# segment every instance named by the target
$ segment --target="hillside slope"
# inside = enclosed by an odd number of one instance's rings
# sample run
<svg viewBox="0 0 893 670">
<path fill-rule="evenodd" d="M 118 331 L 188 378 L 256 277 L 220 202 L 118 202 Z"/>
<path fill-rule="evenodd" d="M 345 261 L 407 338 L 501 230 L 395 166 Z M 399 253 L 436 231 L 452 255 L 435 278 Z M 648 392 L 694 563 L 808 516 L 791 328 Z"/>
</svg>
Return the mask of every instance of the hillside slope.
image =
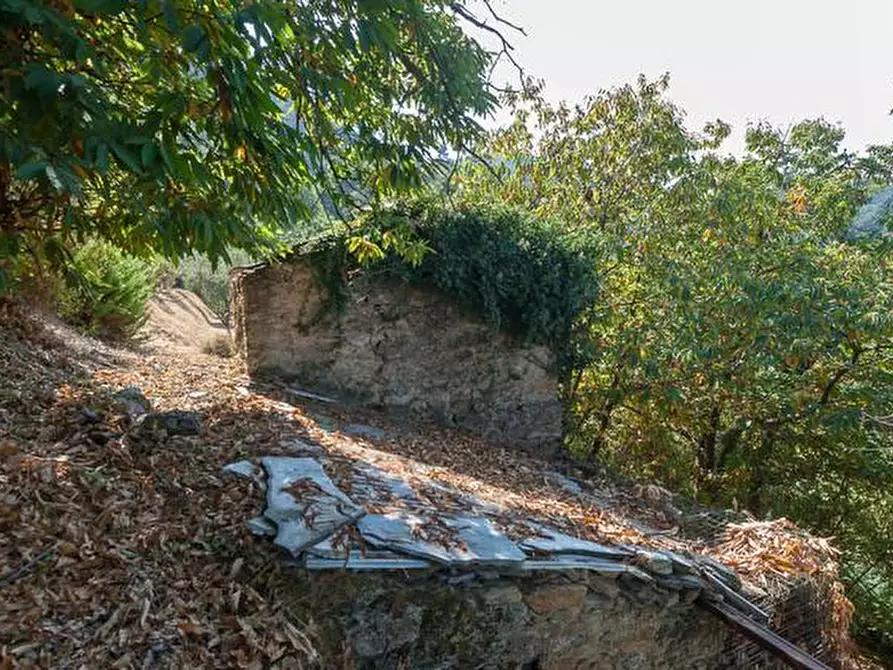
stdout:
<svg viewBox="0 0 893 670">
<path fill-rule="evenodd" d="M 331 667 L 332 659 L 324 657 L 310 616 L 284 608 L 277 595 L 290 578 L 275 547 L 252 536 L 243 523 L 262 510 L 260 494 L 245 496 L 244 484 L 221 476 L 222 465 L 265 454 L 287 454 L 295 439 L 315 444 L 334 461 L 362 459 L 405 478 L 439 482 L 588 539 L 710 554 L 769 592 L 779 580 L 821 574 L 835 582 L 833 550 L 823 541 L 808 537 L 785 522 L 770 524 L 746 523 L 727 528 L 709 514 L 680 512 L 664 490 L 604 479 L 569 478 L 552 464 L 445 429 L 390 425 L 373 413 L 353 413 L 280 388 L 252 386 L 237 360 L 204 354 L 181 337 L 168 335 L 171 324 L 148 324 L 155 334 L 142 353 L 110 347 L 5 303 L 0 314 L 0 555 L 0 667 L 268 667 Z M 137 386 L 157 409 L 195 412 L 204 426 L 199 436 L 136 435 L 116 393 L 129 386 Z M 828 642 L 844 646 L 849 604 L 837 590 L 832 606 L 836 623 Z M 706 528 L 686 531 L 686 525 L 704 522 Z"/>
</svg>

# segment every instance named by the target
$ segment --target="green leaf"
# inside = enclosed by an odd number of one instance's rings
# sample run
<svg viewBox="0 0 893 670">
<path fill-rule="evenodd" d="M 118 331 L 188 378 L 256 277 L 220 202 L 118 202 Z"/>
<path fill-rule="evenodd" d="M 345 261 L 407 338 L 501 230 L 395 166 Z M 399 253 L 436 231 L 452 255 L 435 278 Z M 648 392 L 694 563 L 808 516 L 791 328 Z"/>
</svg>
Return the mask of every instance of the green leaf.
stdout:
<svg viewBox="0 0 893 670">
<path fill-rule="evenodd" d="M 163 11 L 167 27 L 174 33 L 178 33 L 180 29 L 175 3 L 171 0 L 163 0 L 162 4 L 163 6 Z"/>
<path fill-rule="evenodd" d="M 60 77 L 57 73 L 41 66 L 30 65 L 24 80 L 26 88 L 36 91 L 40 97 L 45 98 L 53 96 L 57 94 L 60 83 Z"/>
<path fill-rule="evenodd" d="M 108 172 L 108 157 L 109 149 L 108 145 L 104 143 L 97 144 L 96 155 L 96 165 L 100 172 L 104 174 Z"/>
<path fill-rule="evenodd" d="M 368 52 L 373 44 L 373 37 L 367 22 L 361 20 L 358 24 L 358 34 L 360 47 L 363 52 Z"/>
<path fill-rule="evenodd" d="M 185 51 L 190 52 L 194 52 L 198 50 L 201 44 L 205 39 L 205 33 L 203 27 L 197 24 L 193 24 L 188 26 L 183 33 L 182 44 Z"/>
<path fill-rule="evenodd" d="M 156 156 L 155 144 L 150 141 L 143 144 L 141 151 L 141 159 L 143 167 L 148 168 L 153 163 Z"/>
<path fill-rule="evenodd" d="M 141 164 L 131 151 L 117 142 L 112 142 L 110 146 L 112 151 L 120 161 L 134 172 L 138 173 L 142 172 Z"/>
<path fill-rule="evenodd" d="M 76 41 L 75 52 L 75 59 L 79 66 L 85 65 L 88 59 L 90 59 L 94 52 L 90 45 L 84 39 L 79 39 Z"/>
<path fill-rule="evenodd" d="M 30 5 L 26 5 L 24 9 L 24 16 L 26 20 L 33 25 L 39 25 L 44 23 L 45 17 L 44 13 L 40 8 Z"/>
<path fill-rule="evenodd" d="M 16 167 L 16 177 L 23 180 L 31 179 L 39 175 L 43 175 L 49 163 L 47 160 L 38 160 L 25 163 Z"/>
<path fill-rule="evenodd" d="M 80 12 L 86 14 L 114 15 L 123 11 L 127 6 L 127 0 L 75 0 L 75 8 Z"/>
<path fill-rule="evenodd" d="M 0 232 L 0 258 L 11 258 L 16 256 L 21 250 L 21 240 L 19 235 L 12 233 Z M 0 265 L 0 269 L 2 269 L 2 265 Z"/>
<path fill-rule="evenodd" d="M 173 163 L 167 147 L 163 141 L 159 145 L 159 151 L 163 161 L 166 167 L 168 172 L 174 174 L 175 172 Z"/>
</svg>

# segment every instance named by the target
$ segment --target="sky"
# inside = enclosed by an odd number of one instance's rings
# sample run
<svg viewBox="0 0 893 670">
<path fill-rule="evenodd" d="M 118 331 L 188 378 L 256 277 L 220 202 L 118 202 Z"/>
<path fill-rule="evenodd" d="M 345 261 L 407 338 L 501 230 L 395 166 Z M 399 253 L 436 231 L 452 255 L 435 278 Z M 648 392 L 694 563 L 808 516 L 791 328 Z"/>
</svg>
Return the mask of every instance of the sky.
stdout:
<svg viewBox="0 0 893 670">
<path fill-rule="evenodd" d="M 893 0 L 490 0 L 498 14 L 524 27 L 527 37 L 501 27 L 514 46 L 514 54 L 530 75 L 546 81 L 546 98 L 576 102 L 589 93 L 635 81 L 640 72 L 653 79 L 667 71 L 672 76 L 669 97 L 687 111 L 687 126 L 699 130 L 706 121 L 721 118 L 736 129 L 727 148 L 737 153 L 743 145 L 743 130 L 747 122 L 765 120 L 783 128 L 800 119 L 821 117 L 844 126 L 847 131 L 846 147 L 857 151 L 869 144 L 893 143 L 893 15 Z M 497 78 L 518 77 L 505 67 L 498 72 Z"/>
</svg>

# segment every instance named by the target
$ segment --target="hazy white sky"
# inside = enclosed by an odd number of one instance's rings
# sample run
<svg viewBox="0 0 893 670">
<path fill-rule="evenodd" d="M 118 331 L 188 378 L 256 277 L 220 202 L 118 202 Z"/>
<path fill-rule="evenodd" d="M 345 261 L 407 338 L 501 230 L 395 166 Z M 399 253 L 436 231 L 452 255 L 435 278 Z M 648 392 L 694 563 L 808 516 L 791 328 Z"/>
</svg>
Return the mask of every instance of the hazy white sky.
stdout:
<svg viewBox="0 0 893 670">
<path fill-rule="evenodd" d="M 640 72 L 652 78 L 668 70 L 671 74 L 670 97 L 688 111 L 689 126 L 700 128 L 705 121 L 721 117 L 738 131 L 730 149 L 740 146 L 741 132 L 747 121 L 766 120 L 783 127 L 801 118 L 820 116 L 845 125 L 849 149 L 860 149 L 869 143 L 893 143 L 893 37 L 893 0 L 492 0 L 498 13 L 525 27 L 527 37 L 506 30 L 514 45 L 517 58 L 531 75 L 546 80 L 546 94 L 549 99 L 576 101 L 588 93 L 634 81 Z"/>
</svg>

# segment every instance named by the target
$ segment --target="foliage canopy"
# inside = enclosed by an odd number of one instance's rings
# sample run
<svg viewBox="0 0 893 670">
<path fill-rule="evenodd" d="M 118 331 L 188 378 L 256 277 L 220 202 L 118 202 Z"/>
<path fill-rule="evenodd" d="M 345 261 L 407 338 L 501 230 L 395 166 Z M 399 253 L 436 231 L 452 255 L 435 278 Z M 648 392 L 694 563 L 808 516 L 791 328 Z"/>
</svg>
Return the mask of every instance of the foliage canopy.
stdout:
<svg viewBox="0 0 893 670">
<path fill-rule="evenodd" d="M 861 634 L 893 647 L 893 575 L 889 545 L 891 496 L 886 483 L 893 474 L 890 417 L 893 413 L 893 280 L 888 235 L 852 236 L 851 224 L 862 202 L 890 179 L 889 148 L 874 146 L 861 156 L 842 149 L 843 130 L 822 120 L 804 121 L 783 132 L 762 124 L 748 129 L 746 155 L 736 158 L 719 152 L 729 127 L 715 121 L 698 134 L 684 127 L 682 112 L 664 96 L 667 80 L 641 81 L 636 85 L 599 93 L 574 108 L 544 103 L 536 89 L 510 97 L 516 121 L 490 135 L 483 150 L 498 174 L 469 162 L 452 183 L 460 201 L 503 201 L 539 217 L 560 221 L 567 239 L 586 238 L 596 257 L 599 299 L 580 315 L 575 334 L 577 349 L 587 353 L 571 374 L 569 393 L 575 425 L 569 444 L 573 450 L 695 495 L 707 503 L 746 507 L 759 514 L 786 514 L 818 532 L 836 536 L 845 552 L 844 566 L 855 601 Z"/>
<path fill-rule="evenodd" d="M 580 313 L 595 301 L 598 291 L 595 258 L 588 247 L 563 238 L 558 228 L 509 208 L 490 205 L 448 206 L 435 197 L 421 197 L 396 201 L 362 218 L 351 236 L 338 235 L 304 245 L 305 252 L 320 280 L 329 288 L 335 308 L 342 298 L 348 275 L 359 269 L 368 274 L 384 275 L 437 289 L 485 320 L 492 327 L 527 342 L 545 345 L 554 352 L 559 373 L 565 374 L 578 364 L 572 333 Z"/>
<path fill-rule="evenodd" d="M 254 249 L 274 244 L 276 230 L 308 220 L 314 198 L 323 198 L 332 209 L 346 212 L 359 193 L 365 199 L 418 184 L 428 171 L 442 164 L 436 159 L 444 147 L 465 145 L 480 134 L 475 118 L 489 113 L 495 102 L 486 82 L 492 55 L 463 31 L 463 25 L 481 24 L 462 3 L 433 0 L 370 2 L 358 0 L 261 0 L 251 3 L 209 0 L 0 0 L 0 261 L 28 249 L 57 256 L 65 246 L 48 244 L 97 234 L 132 252 L 156 251 L 173 258 L 194 250 L 215 259 L 225 257 L 227 246 Z"/>
<path fill-rule="evenodd" d="M 387 238 L 416 240 L 429 250 L 421 257 L 405 253 L 391 253 L 372 264 L 370 271 L 383 271 L 410 281 L 434 287 L 480 314 L 493 327 L 527 340 L 548 346 L 555 352 L 560 370 L 568 370 L 576 363 L 571 334 L 579 313 L 594 302 L 598 291 L 595 275 L 595 259 L 585 245 L 571 243 L 560 235 L 554 226 L 504 207 L 478 205 L 454 208 L 440 206 L 435 202 L 418 201 L 379 212 L 370 223 L 372 240 L 387 248 Z"/>
</svg>

